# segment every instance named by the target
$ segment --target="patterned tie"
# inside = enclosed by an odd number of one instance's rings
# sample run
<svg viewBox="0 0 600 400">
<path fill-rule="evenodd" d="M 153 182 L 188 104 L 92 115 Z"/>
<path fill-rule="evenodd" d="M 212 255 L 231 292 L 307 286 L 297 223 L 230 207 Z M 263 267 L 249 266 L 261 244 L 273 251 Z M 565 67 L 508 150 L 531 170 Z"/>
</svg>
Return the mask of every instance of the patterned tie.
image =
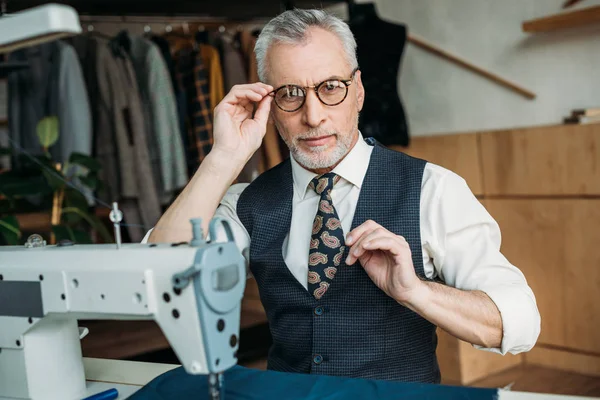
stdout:
<svg viewBox="0 0 600 400">
<path fill-rule="evenodd" d="M 335 183 L 339 181 L 340 177 L 334 173 L 330 173 L 314 178 L 309 185 L 320 197 L 318 209 L 313 224 L 309 255 L 308 282 L 308 289 L 317 300 L 322 298 L 329 287 L 341 262 L 345 248 L 343 231 L 340 220 L 333 205 L 331 197 L 331 191 Z"/>
</svg>

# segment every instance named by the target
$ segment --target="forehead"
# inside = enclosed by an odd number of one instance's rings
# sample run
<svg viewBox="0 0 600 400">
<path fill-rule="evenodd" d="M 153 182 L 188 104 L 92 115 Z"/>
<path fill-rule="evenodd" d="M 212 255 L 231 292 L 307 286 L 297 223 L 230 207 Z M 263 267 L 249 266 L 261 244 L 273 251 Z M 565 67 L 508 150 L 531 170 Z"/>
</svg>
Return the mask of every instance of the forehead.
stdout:
<svg viewBox="0 0 600 400">
<path fill-rule="evenodd" d="M 335 35 L 320 28 L 310 28 L 305 42 L 298 44 L 277 43 L 271 46 L 268 52 L 269 79 L 271 84 L 275 86 L 291 83 L 303 85 L 312 85 L 333 76 L 346 77 L 350 72 L 341 40 Z"/>
</svg>

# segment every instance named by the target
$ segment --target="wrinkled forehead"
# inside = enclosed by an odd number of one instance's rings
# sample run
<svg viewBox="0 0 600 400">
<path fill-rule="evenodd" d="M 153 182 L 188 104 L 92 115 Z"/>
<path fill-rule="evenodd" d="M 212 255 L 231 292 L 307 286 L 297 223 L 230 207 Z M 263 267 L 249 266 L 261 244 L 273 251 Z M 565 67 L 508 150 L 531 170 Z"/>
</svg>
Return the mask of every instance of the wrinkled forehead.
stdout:
<svg viewBox="0 0 600 400">
<path fill-rule="evenodd" d="M 304 86 L 311 86 L 333 77 L 347 79 L 351 71 L 346 59 L 342 42 L 334 34 L 318 28 L 312 28 L 308 33 L 304 41 L 298 44 L 276 42 L 270 47 L 267 55 L 269 84 L 275 87 L 287 84 L 294 84 Z"/>
</svg>

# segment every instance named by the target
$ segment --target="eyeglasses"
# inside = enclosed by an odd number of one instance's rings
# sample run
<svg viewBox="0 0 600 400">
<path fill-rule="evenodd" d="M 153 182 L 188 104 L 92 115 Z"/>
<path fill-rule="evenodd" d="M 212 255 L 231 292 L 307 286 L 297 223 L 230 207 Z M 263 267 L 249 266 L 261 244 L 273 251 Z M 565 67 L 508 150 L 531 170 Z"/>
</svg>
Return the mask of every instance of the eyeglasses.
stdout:
<svg viewBox="0 0 600 400">
<path fill-rule="evenodd" d="M 328 106 L 336 106 L 343 102 L 347 96 L 349 87 L 358 68 L 352 70 L 351 78 L 347 80 L 331 79 L 322 82 L 314 86 L 308 86 L 304 87 L 296 85 L 284 85 L 274 90 L 270 95 L 274 95 L 274 100 L 278 108 L 286 112 L 293 112 L 298 110 L 304 105 L 307 95 L 307 89 L 314 89 L 319 100 L 324 104 Z"/>
</svg>

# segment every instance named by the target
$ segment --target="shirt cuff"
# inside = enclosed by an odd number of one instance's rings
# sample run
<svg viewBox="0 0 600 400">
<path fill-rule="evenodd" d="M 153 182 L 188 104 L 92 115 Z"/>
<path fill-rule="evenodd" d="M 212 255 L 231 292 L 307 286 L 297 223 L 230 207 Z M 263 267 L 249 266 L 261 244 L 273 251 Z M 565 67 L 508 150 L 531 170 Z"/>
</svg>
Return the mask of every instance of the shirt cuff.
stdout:
<svg viewBox="0 0 600 400">
<path fill-rule="evenodd" d="M 504 285 L 481 290 L 489 296 L 499 310 L 502 320 L 503 336 L 500 348 L 488 348 L 477 345 L 472 345 L 478 349 L 504 355 L 509 352 L 513 354 L 529 351 L 535 344 L 539 335 L 540 331 L 541 320 L 533 294 L 529 294 L 519 285 Z"/>
</svg>

